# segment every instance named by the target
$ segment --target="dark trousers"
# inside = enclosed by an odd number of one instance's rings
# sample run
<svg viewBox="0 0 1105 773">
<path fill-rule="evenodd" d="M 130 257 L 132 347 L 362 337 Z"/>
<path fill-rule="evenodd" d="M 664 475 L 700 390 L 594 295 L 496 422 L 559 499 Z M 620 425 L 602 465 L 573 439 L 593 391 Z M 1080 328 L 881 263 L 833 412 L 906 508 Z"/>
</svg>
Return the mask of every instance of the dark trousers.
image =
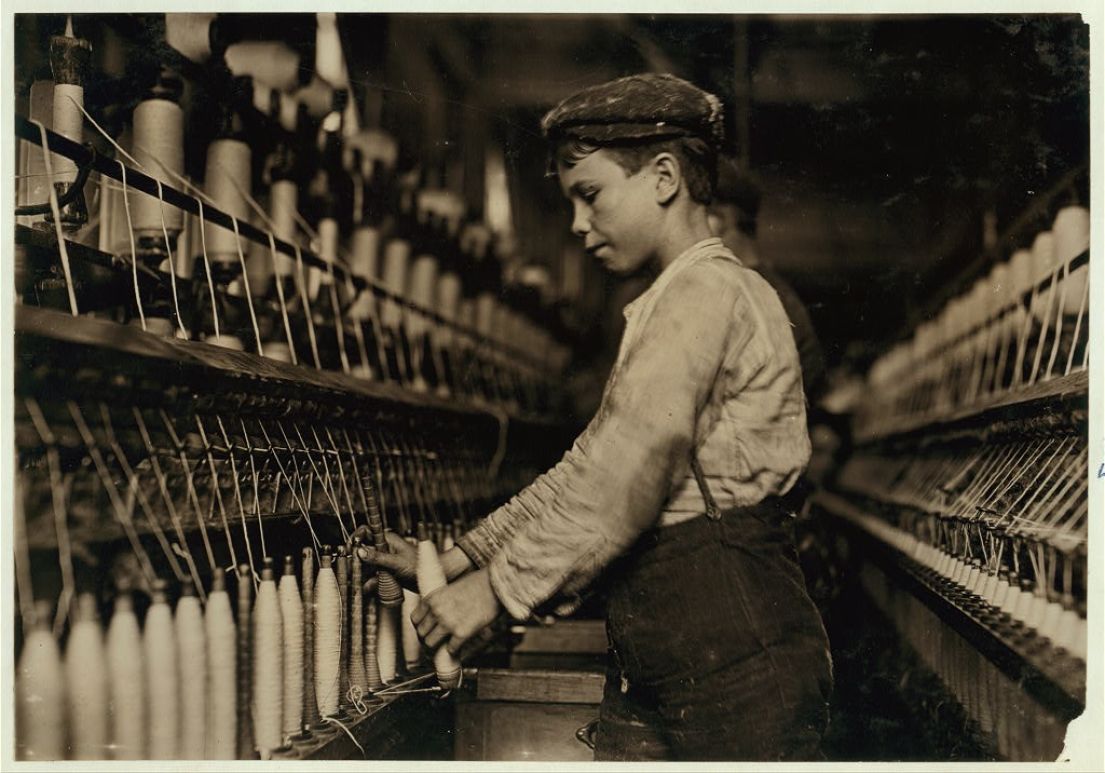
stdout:
<svg viewBox="0 0 1105 773">
<path fill-rule="evenodd" d="M 704 517 L 648 532 L 616 567 L 608 598 L 607 627 L 610 650 L 605 689 L 595 741 L 595 760 L 820 760 L 820 740 L 827 727 L 832 674 L 827 637 L 817 611 L 807 593 L 795 551 L 791 521 L 776 499 L 756 506 L 726 511 L 718 521 Z"/>
</svg>

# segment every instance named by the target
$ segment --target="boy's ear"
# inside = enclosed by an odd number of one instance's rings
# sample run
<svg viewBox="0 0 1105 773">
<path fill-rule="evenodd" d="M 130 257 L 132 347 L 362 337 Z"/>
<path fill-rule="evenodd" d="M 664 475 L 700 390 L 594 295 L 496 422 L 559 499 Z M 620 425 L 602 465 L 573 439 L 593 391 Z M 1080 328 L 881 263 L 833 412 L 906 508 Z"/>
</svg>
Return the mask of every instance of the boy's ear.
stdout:
<svg viewBox="0 0 1105 773">
<path fill-rule="evenodd" d="M 671 202 L 677 194 L 682 183 L 682 171 L 677 158 L 669 152 L 663 152 L 656 155 L 652 161 L 653 171 L 656 176 L 656 198 L 658 204 L 665 205 Z"/>
</svg>

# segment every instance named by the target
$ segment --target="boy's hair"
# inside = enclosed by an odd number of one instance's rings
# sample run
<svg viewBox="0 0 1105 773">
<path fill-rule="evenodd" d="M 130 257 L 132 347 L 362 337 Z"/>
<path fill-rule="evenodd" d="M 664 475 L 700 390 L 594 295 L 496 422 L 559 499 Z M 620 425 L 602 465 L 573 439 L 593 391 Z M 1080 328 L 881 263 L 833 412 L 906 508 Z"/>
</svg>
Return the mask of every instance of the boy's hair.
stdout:
<svg viewBox="0 0 1105 773">
<path fill-rule="evenodd" d="M 670 153 L 678 160 L 690 197 L 697 203 L 707 205 L 711 202 L 717 181 L 717 149 L 710 143 L 697 137 L 679 137 L 656 140 L 651 138 L 600 143 L 569 137 L 561 140 L 554 149 L 552 159 L 554 167 L 562 164 L 570 167 L 598 150 L 604 150 L 630 175 L 636 174 L 650 160 L 660 153 Z"/>
</svg>

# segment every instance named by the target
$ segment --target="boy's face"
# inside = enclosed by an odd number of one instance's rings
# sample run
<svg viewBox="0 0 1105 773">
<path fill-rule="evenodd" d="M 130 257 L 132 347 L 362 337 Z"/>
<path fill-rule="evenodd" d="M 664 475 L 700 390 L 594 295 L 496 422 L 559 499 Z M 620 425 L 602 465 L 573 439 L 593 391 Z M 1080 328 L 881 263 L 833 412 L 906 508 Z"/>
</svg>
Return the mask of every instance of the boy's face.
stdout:
<svg viewBox="0 0 1105 773">
<path fill-rule="evenodd" d="M 655 251 L 655 235 L 661 212 L 657 203 L 655 177 L 648 162 L 635 174 L 631 175 L 605 151 L 600 149 L 571 165 L 559 164 L 559 179 L 562 190 L 573 209 L 572 232 L 583 238 L 585 248 L 589 254 L 601 261 L 605 268 L 617 274 L 634 273 L 653 258 Z"/>
</svg>

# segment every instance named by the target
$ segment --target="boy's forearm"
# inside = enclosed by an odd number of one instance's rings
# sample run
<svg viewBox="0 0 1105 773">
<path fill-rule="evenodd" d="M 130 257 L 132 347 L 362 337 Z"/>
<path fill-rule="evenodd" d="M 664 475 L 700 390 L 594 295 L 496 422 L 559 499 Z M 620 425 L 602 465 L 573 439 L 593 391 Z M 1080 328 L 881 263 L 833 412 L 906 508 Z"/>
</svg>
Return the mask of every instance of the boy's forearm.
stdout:
<svg viewBox="0 0 1105 773">
<path fill-rule="evenodd" d="M 441 554 L 441 559 L 442 565 L 447 581 L 451 582 L 474 568 L 474 564 L 468 557 L 463 550 L 453 547 Z"/>
</svg>

